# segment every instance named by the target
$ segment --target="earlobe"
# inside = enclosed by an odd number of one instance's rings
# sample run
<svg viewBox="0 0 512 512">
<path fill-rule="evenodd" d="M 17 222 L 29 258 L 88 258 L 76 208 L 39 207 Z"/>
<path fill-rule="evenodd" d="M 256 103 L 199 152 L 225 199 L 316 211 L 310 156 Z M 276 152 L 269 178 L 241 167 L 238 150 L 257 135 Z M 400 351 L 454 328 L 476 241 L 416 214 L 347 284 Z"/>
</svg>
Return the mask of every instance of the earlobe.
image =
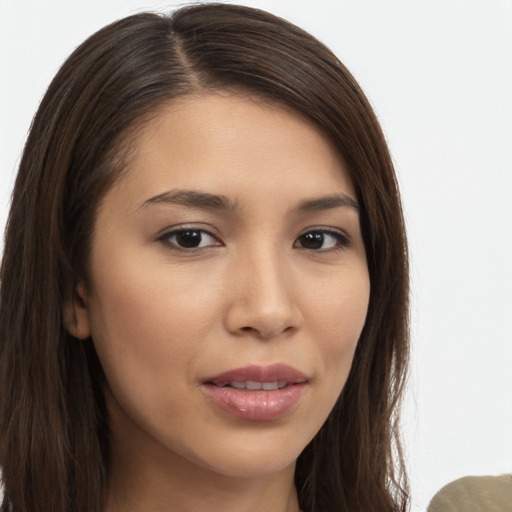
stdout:
<svg viewBox="0 0 512 512">
<path fill-rule="evenodd" d="M 63 311 L 65 327 L 69 334 L 78 339 L 87 339 L 90 335 L 90 321 L 87 300 L 87 292 L 84 283 L 80 282 L 76 288 L 73 298 L 64 305 Z"/>
</svg>

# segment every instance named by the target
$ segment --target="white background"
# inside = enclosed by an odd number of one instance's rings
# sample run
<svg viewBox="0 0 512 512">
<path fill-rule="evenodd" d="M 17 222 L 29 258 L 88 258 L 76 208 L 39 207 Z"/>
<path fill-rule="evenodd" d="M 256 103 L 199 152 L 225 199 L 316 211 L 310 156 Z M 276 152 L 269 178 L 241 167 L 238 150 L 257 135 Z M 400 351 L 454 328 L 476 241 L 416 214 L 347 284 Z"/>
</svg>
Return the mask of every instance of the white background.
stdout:
<svg viewBox="0 0 512 512">
<path fill-rule="evenodd" d="M 512 473 L 512 0 L 255 0 L 239 2 L 272 11 L 307 29 L 333 49 L 361 83 L 382 122 L 397 169 L 401 185 L 411 247 L 413 290 L 413 356 L 409 397 L 404 414 L 404 432 L 412 482 L 413 511 L 424 510 L 430 498 L 444 483 L 464 475 Z M 51 78 L 74 47 L 107 22 L 141 10 L 170 10 L 179 3 L 136 0 L 0 0 L 0 226 L 5 223 L 13 177 L 31 119 Z"/>
</svg>

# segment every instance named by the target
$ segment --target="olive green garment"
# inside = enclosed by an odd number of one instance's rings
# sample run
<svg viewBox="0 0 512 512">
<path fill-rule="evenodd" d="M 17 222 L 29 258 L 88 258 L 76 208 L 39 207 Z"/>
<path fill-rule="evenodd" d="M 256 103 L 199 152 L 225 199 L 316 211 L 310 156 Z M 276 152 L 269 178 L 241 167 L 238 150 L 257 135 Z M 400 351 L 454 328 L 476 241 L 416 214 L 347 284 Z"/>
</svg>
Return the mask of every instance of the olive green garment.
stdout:
<svg viewBox="0 0 512 512">
<path fill-rule="evenodd" d="M 428 508 L 427 512 L 512 512 L 512 474 L 497 476 L 467 476 L 454 481 L 443 487 L 433 498 Z"/>
</svg>

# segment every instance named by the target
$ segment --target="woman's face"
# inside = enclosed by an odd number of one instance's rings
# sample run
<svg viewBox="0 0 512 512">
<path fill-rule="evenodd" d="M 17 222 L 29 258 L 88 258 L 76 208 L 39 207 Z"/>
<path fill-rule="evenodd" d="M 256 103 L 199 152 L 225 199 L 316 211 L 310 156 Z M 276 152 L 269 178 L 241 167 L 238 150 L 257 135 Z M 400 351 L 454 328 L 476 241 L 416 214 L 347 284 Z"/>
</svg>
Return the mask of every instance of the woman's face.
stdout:
<svg viewBox="0 0 512 512">
<path fill-rule="evenodd" d="M 220 93 L 179 99 L 161 111 L 139 138 L 127 170 L 106 195 L 97 214 L 90 261 L 90 279 L 79 287 L 75 332 L 83 337 L 91 334 L 108 382 L 107 397 L 114 443 L 119 451 L 137 453 L 139 457 L 169 462 L 178 467 L 200 467 L 225 475 L 247 476 L 270 475 L 289 468 L 326 419 L 346 381 L 366 315 L 370 286 L 354 189 L 344 163 L 325 136 L 313 125 L 289 109 L 253 98 Z"/>
</svg>

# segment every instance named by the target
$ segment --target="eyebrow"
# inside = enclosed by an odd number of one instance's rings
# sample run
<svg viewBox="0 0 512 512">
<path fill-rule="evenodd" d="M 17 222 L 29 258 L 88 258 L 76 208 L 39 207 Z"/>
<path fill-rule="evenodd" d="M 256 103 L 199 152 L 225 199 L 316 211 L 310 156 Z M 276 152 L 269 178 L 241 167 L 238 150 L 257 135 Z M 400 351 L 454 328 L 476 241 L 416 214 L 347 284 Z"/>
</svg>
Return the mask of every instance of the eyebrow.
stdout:
<svg viewBox="0 0 512 512">
<path fill-rule="evenodd" d="M 232 200 L 225 196 L 192 190 L 184 190 L 178 189 L 165 192 L 150 198 L 143 202 L 140 206 L 141 208 L 157 204 L 170 204 L 199 209 L 208 209 L 228 211 L 234 211 L 237 207 L 237 202 Z M 299 203 L 295 210 L 304 213 L 314 211 L 318 211 L 343 207 L 349 207 L 359 211 L 360 207 L 356 201 L 346 194 L 334 194 L 313 199 L 305 200 Z"/>
<path fill-rule="evenodd" d="M 150 198 L 142 203 L 141 207 L 146 207 L 155 204 L 171 204 L 178 205 L 190 208 L 221 210 L 232 211 L 236 209 L 237 203 L 222 195 L 213 194 L 191 190 L 171 190 Z"/>
<path fill-rule="evenodd" d="M 297 208 L 298 211 L 303 212 L 317 211 L 343 207 L 350 207 L 358 211 L 360 208 L 358 203 L 351 197 L 345 194 L 335 194 L 333 195 L 323 196 L 315 199 L 302 201 Z"/>
</svg>

